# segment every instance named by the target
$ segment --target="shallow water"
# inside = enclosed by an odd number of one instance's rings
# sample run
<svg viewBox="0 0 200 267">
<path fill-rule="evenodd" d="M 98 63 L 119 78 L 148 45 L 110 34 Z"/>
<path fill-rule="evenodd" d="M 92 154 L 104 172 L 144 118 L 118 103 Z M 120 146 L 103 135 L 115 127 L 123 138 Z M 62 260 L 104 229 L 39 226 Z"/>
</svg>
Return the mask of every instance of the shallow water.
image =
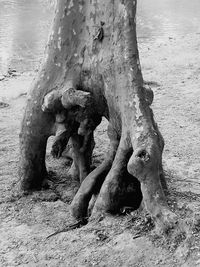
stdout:
<svg viewBox="0 0 200 267">
<path fill-rule="evenodd" d="M 200 33 L 200 0 L 194 0 L 190 1 L 186 0 L 138 0 L 138 16 L 137 20 L 138 30 L 138 39 L 142 41 L 148 40 L 150 39 L 154 40 L 159 38 L 160 39 L 167 37 L 173 37 L 177 35 L 184 35 L 190 33 Z"/>
<path fill-rule="evenodd" d="M 50 24 L 52 19 L 53 9 L 43 0 L 0 0 L 0 73 L 3 72 L 3 73 L 7 72 L 8 67 L 16 69 L 19 71 L 29 71 L 34 69 L 38 64 L 38 60 L 41 58 L 48 35 L 49 24 Z"/>
<path fill-rule="evenodd" d="M 52 0 L 0 0 L 0 73 L 6 73 L 9 67 L 16 69 L 19 71 L 30 71 L 36 68 L 42 56 L 53 14 L 53 7 L 48 3 Z M 171 37 L 178 35 L 184 35 L 193 32 L 200 32 L 200 0 L 192 0 L 191 2 L 187 0 L 138 0 L 138 4 L 137 29 L 139 42 L 144 42 L 153 41 L 159 38 Z"/>
</svg>

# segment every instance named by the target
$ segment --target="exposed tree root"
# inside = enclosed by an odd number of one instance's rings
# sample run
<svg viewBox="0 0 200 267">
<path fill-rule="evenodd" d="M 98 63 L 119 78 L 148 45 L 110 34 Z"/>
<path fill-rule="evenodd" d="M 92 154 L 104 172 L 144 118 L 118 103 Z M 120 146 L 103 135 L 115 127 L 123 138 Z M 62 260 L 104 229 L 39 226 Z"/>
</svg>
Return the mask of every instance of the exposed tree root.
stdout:
<svg viewBox="0 0 200 267">
<path fill-rule="evenodd" d="M 159 227 L 165 231 L 175 225 L 177 221 L 176 215 L 169 210 L 164 192 L 166 185 L 162 168 L 162 154 L 164 142 L 156 124 L 150 106 L 153 100 L 153 93 L 151 89 L 144 85 L 141 69 L 137 44 L 135 19 L 136 13 L 136 1 L 128 0 L 123 1 L 115 0 L 102 1 L 98 0 L 91 4 L 90 1 L 76 1 L 58 0 L 57 5 L 57 10 L 52 33 L 48 46 L 48 55 L 31 91 L 24 117 L 20 137 L 20 149 L 21 153 L 20 172 L 22 189 L 27 190 L 38 189 L 44 184 L 47 173 L 45 163 L 46 144 L 49 135 L 57 135 L 51 153 L 56 157 L 60 157 L 69 140 L 72 145 L 72 154 L 73 162 L 72 169 L 74 176 L 78 173 L 81 185 L 72 203 L 72 213 L 78 220 L 87 217 L 89 202 L 94 202 L 90 207 L 94 206 L 92 215 L 105 212 L 117 212 L 124 206 L 132 206 L 136 208 L 140 204 L 142 197 L 145 206 Z M 108 134 L 110 139 L 110 150 L 103 163 L 89 174 L 92 152 L 94 146 L 93 133 L 103 116 L 109 120 Z"/>
</svg>

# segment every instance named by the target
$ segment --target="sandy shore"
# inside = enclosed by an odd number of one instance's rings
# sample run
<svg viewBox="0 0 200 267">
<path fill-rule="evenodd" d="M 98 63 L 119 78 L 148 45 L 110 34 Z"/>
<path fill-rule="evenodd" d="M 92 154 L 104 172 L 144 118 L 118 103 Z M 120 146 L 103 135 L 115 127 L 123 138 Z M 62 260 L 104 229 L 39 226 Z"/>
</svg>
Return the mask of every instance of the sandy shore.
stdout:
<svg viewBox="0 0 200 267">
<path fill-rule="evenodd" d="M 156 120 L 165 140 L 165 149 L 163 157 L 165 172 L 170 191 L 169 198 L 169 204 L 188 226 L 187 238 L 183 235 L 171 235 L 170 238 L 158 237 L 153 233 L 151 222 L 145 219 L 143 213 L 139 211 L 134 212 L 130 215 L 113 218 L 109 217 L 98 223 L 91 223 L 84 227 L 46 239 L 48 235 L 70 223 L 72 219 L 69 214 L 69 205 L 77 189 L 77 185 L 67 174 L 69 163 L 65 158 L 54 160 L 49 153 L 48 147 L 47 162 L 50 170 L 55 172 L 55 180 L 63 179 L 63 183 L 51 184 L 51 190 L 36 192 L 29 196 L 20 197 L 16 190 L 18 181 L 17 170 L 19 157 L 18 144 L 18 136 L 20 124 L 26 100 L 26 94 L 35 73 L 24 74 L 0 81 L 0 101 L 10 105 L 6 107 L 0 107 L 0 235 L 0 266 L 116 266 L 170 266 L 200 266 L 200 210 L 199 206 L 200 196 L 200 132 L 200 34 L 190 35 L 142 44 L 139 45 L 141 62 L 144 79 L 152 88 L 154 92 L 154 102 L 152 106 Z M 106 122 L 104 121 L 96 131 L 96 148 L 94 154 L 94 164 L 100 163 L 107 149 Z"/>
</svg>

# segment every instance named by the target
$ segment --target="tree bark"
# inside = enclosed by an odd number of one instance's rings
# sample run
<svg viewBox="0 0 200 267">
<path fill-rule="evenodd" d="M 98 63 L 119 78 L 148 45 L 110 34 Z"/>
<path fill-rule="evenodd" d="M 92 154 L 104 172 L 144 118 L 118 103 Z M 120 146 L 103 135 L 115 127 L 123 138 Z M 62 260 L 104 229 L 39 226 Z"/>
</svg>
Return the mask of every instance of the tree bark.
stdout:
<svg viewBox="0 0 200 267">
<path fill-rule="evenodd" d="M 152 91 L 144 87 L 137 44 L 135 19 L 136 11 L 136 1 L 130 0 L 103 1 L 99 0 L 86 1 L 64 0 L 58 0 L 53 29 L 48 45 L 46 60 L 31 93 L 31 99 L 28 104 L 22 126 L 22 130 L 20 138 L 22 159 L 21 164 L 22 188 L 29 189 L 36 185 L 41 186 L 46 173 L 44 158 L 47 139 L 55 127 L 57 113 L 64 109 L 68 117 L 64 123 L 66 130 L 73 134 L 80 134 L 81 122 L 79 118 L 84 111 L 88 120 L 89 117 L 94 124 L 90 129 L 91 133 L 100 121 L 95 119 L 104 116 L 109 120 L 110 151 L 104 162 L 84 179 L 72 203 L 72 213 L 77 218 L 86 217 L 89 202 L 93 194 L 99 193 L 93 209 L 93 214 L 105 212 L 116 212 L 128 203 L 134 205 L 127 196 L 132 194 L 135 203 L 141 199 L 141 192 L 147 209 L 158 224 L 163 228 L 171 227 L 176 221 L 175 215 L 169 210 L 161 183 L 162 171 L 162 153 L 164 145 L 163 139 L 154 120 L 150 105 L 154 99 Z M 41 109 L 42 104 L 45 104 L 44 98 L 53 90 L 58 91 L 49 113 L 45 113 Z M 82 104 L 82 97 L 77 96 L 77 92 L 88 92 L 93 104 Z M 130 183 L 130 176 L 134 182 L 137 177 L 139 182 Z"/>
</svg>

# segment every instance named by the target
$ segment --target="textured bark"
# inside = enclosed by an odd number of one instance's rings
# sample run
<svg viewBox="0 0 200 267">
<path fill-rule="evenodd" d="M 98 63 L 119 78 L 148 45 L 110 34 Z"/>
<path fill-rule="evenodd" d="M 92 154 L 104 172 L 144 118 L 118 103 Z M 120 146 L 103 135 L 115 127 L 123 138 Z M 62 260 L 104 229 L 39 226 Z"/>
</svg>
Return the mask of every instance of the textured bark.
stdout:
<svg viewBox="0 0 200 267">
<path fill-rule="evenodd" d="M 103 163 L 86 177 L 88 170 L 82 171 L 84 180 L 72 203 L 72 213 L 77 219 L 87 216 L 88 206 L 93 194 L 99 193 L 93 209 L 93 214 L 105 212 L 118 212 L 121 206 L 133 205 L 141 201 L 141 190 L 145 206 L 161 227 L 170 227 L 176 220 L 175 215 L 168 209 L 161 181 L 161 177 L 165 185 L 162 170 L 162 153 L 164 145 L 163 139 L 154 120 L 150 105 L 153 100 L 153 94 L 150 88 L 144 88 L 137 45 L 135 18 L 136 8 L 136 1 L 130 0 L 103 1 L 99 0 L 86 1 L 64 0 L 58 0 L 53 30 L 48 43 L 47 56 L 42 69 L 33 87 L 30 100 L 27 105 L 20 138 L 21 150 L 21 166 L 22 188 L 27 189 L 42 185 L 46 172 L 44 159 L 46 142 L 49 135 L 56 134 L 56 129 L 64 127 L 62 134 L 57 134 L 59 144 L 59 137 L 64 138 L 64 142 L 61 141 L 62 150 L 71 135 L 77 137 L 83 136 L 83 140 L 90 140 L 82 149 L 86 151 L 91 145 L 92 139 L 87 139 L 99 122 L 102 115 L 109 120 L 108 134 L 110 139 L 110 150 Z M 75 153 L 78 158 L 77 163 L 84 159 L 85 155 L 80 156 L 81 144 Z M 66 118 L 60 123 L 58 119 L 63 111 Z M 90 127 L 86 127 L 89 120 Z M 85 132 L 85 127 L 90 130 Z M 87 166 L 86 162 L 81 165 Z"/>
</svg>

